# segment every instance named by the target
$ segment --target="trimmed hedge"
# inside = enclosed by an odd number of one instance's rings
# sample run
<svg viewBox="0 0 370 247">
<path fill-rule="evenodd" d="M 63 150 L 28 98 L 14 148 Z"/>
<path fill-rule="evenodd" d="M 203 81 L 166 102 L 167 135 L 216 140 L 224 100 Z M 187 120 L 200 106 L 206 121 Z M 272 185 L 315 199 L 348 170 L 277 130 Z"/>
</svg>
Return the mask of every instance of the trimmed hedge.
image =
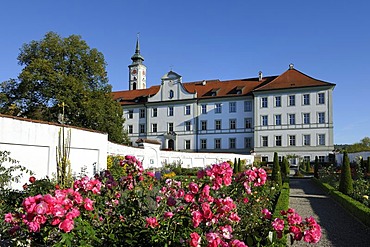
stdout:
<svg viewBox="0 0 370 247">
<path fill-rule="evenodd" d="M 280 212 L 281 210 L 285 210 L 286 211 L 289 207 L 289 192 L 290 194 L 289 180 L 288 180 L 283 183 L 280 194 L 277 200 L 274 211 L 272 217 L 272 219 L 274 219 L 281 216 Z M 284 236 L 280 239 L 277 239 L 277 244 L 281 244 L 278 246 L 286 246 L 287 240 L 287 235 L 282 235 Z"/>
<path fill-rule="evenodd" d="M 351 197 L 340 192 L 330 185 L 326 183 L 322 183 L 322 182 L 315 178 L 313 178 L 313 181 L 317 184 L 322 187 L 324 191 L 328 194 L 336 201 L 347 210 L 354 216 L 363 223 L 367 226 L 370 227 L 370 208 L 367 207 L 363 204 L 352 198 Z"/>
</svg>

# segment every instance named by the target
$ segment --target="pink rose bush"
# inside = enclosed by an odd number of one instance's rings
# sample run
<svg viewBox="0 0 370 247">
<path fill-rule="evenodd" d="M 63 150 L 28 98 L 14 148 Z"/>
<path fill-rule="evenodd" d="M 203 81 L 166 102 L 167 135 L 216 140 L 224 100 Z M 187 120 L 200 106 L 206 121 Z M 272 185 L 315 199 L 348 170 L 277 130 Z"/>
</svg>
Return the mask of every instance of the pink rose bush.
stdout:
<svg viewBox="0 0 370 247">
<path fill-rule="evenodd" d="M 231 166 L 227 163 L 216 164 L 199 171 L 196 179 L 192 178 L 179 180 L 173 179 L 157 180 L 153 172 L 145 171 L 140 161 L 132 156 L 127 156 L 117 164 L 122 170 L 123 177 L 116 177 L 107 171 L 92 179 L 85 177 L 75 181 L 72 188 L 58 189 L 44 195 L 39 194 L 26 197 L 18 211 L 5 214 L 4 222 L 9 225 L 9 233 L 14 238 L 28 235 L 34 242 L 38 241 L 44 245 L 75 246 L 86 245 L 99 246 L 108 244 L 126 246 L 225 246 L 245 247 L 248 238 L 254 243 L 260 243 L 258 239 L 265 239 L 269 231 L 274 230 L 278 238 L 288 233 L 297 241 L 303 240 L 309 243 L 316 243 L 321 237 L 321 228 L 311 216 L 303 220 L 292 208 L 282 213 L 281 218 L 272 219 L 272 214 L 269 210 L 273 204 L 273 198 L 277 192 L 265 185 L 269 182 L 265 170 L 253 167 L 234 176 Z"/>
</svg>

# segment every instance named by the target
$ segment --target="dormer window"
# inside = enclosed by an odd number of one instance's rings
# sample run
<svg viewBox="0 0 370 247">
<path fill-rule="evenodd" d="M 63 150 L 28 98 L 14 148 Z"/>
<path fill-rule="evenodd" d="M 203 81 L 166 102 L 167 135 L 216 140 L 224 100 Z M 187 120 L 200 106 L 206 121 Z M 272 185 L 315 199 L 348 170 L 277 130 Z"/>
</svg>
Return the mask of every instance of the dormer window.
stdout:
<svg viewBox="0 0 370 247">
<path fill-rule="evenodd" d="M 169 92 L 169 97 L 171 100 L 174 96 L 174 92 L 175 91 L 171 90 Z"/>
</svg>

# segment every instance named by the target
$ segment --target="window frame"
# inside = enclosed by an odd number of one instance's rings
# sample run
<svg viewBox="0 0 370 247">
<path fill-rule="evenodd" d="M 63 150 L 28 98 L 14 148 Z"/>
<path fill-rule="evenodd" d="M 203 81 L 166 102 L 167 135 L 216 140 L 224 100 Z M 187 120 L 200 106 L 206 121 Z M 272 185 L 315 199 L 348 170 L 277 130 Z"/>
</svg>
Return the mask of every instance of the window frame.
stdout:
<svg viewBox="0 0 370 247">
<path fill-rule="evenodd" d="M 229 102 L 229 113 L 235 113 L 237 112 L 236 108 L 237 110 L 236 103 L 237 102 Z"/>
<path fill-rule="evenodd" d="M 221 114 L 222 112 L 222 104 L 220 103 L 215 103 L 215 113 L 217 114 Z"/>
<path fill-rule="evenodd" d="M 295 106 L 296 104 L 296 99 L 295 95 L 289 95 L 288 98 L 288 106 Z"/>
<path fill-rule="evenodd" d="M 281 105 L 281 96 L 275 96 L 275 107 L 281 107 L 282 103 Z"/>
<path fill-rule="evenodd" d="M 268 108 L 268 97 L 261 97 L 261 108 Z"/>
</svg>

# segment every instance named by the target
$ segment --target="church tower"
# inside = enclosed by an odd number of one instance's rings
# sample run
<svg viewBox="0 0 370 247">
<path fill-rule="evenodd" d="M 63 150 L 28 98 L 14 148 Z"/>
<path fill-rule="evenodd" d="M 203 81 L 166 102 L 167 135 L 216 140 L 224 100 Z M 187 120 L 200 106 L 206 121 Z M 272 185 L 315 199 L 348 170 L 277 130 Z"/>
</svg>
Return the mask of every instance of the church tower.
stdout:
<svg viewBox="0 0 370 247">
<path fill-rule="evenodd" d="M 128 66 L 129 70 L 129 90 L 146 89 L 146 66 L 142 63 L 144 60 L 143 56 L 141 56 L 140 52 L 139 35 L 137 38 L 135 54 L 131 57 L 132 61 L 132 64 Z"/>
</svg>

